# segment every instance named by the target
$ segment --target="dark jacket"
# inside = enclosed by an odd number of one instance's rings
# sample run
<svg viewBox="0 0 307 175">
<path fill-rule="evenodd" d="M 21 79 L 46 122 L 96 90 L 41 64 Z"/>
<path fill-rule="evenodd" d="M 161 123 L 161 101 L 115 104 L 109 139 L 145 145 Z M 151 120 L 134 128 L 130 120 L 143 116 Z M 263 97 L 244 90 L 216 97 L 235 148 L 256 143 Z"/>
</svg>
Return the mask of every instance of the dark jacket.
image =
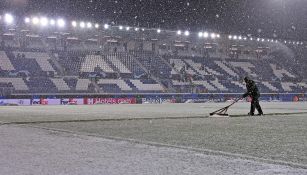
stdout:
<svg viewBox="0 0 307 175">
<path fill-rule="evenodd" d="M 245 97 L 249 96 L 253 98 L 259 98 L 260 96 L 260 94 L 258 88 L 253 80 L 248 80 L 246 83 L 247 92 L 242 96 Z"/>
</svg>

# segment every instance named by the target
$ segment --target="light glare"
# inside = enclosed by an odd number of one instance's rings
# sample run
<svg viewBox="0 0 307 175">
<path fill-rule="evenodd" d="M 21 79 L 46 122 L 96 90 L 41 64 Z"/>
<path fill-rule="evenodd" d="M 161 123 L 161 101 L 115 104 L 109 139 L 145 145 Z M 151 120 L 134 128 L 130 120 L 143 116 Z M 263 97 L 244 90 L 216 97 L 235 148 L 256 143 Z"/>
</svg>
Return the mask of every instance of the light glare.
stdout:
<svg viewBox="0 0 307 175">
<path fill-rule="evenodd" d="M 80 22 L 80 26 L 81 28 L 85 28 L 85 23 L 84 22 Z"/>
<path fill-rule="evenodd" d="M 14 21 L 14 17 L 10 14 L 5 14 L 4 19 L 4 21 L 8 24 L 12 24 Z"/>
<path fill-rule="evenodd" d="M 32 17 L 32 22 L 35 26 L 36 25 L 39 23 L 39 18 L 35 17 L 33 19 Z"/>
<path fill-rule="evenodd" d="M 46 17 L 42 17 L 40 20 L 41 27 L 42 26 L 44 27 L 48 25 L 48 19 Z"/>
<path fill-rule="evenodd" d="M 57 22 L 58 27 L 62 28 L 63 27 L 65 26 L 65 21 L 62 19 L 58 19 Z"/>
<path fill-rule="evenodd" d="M 31 19 L 30 21 L 30 18 L 26 17 L 25 19 L 25 23 L 30 23 Z"/>
<path fill-rule="evenodd" d="M 109 27 L 109 25 L 108 24 L 104 24 L 104 29 L 108 29 Z"/>
<path fill-rule="evenodd" d="M 77 22 L 76 21 L 72 21 L 72 25 L 73 27 L 77 27 Z"/>
<path fill-rule="evenodd" d="M 87 28 L 92 28 L 92 23 L 88 22 L 87 24 Z"/>
<path fill-rule="evenodd" d="M 190 32 L 189 31 L 185 31 L 184 35 L 187 36 L 191 35 L 190 34 Z"/>
</svg>

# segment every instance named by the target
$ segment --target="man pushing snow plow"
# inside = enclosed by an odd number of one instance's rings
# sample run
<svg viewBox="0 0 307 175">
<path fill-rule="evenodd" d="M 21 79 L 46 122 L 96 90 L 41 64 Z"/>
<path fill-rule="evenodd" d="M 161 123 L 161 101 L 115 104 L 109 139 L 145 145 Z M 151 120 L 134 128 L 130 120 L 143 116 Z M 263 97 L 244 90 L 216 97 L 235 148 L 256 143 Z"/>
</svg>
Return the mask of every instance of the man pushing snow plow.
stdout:
<svg viewBox="0 0 307 175">
<path fill-rule="evenodd" d="M 221 116 L 228 116 L 227 111 L 229 108 L 242 99 L 247 97 L 247 96 L 251 97 L 251 103 L 250 112 L 247 114 L 250 116 L 254 116 L 255 109 L 257 109 L 258 113 L 259 117 L 260 116 L 264 115 L 260 105 L 259 102 L 260 93 L 257 86 L 256 86 L 255 82 L 247 77 L 245 77 L 244 80 L 246 84 L 247 91 L 242 97 L 235 100 L 234 102 L 227 106 L 214 112 L 210 113 L 210 116 L 216 115 Z"/>
</svg>

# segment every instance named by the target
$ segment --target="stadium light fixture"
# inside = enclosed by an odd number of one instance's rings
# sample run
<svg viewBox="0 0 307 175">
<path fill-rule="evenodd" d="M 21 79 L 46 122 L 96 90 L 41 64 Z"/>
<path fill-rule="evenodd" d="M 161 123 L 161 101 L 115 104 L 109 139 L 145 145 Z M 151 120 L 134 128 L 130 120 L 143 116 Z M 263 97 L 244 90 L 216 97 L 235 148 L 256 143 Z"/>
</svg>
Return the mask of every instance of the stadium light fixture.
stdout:
<svg viewBox="0 0 307 175">
<path fill-rule="evenodd" d="M 145 31 L 145 28 L 142 28 L 142 31 Z"/>
<path fill-rule="evenodd" d="M 217 38 L 220 38 L 220 34 L 217 34 Z"/>
<path fill-rule="evenodd" d="M 253 38 L 251 36 L 250 40 L 253 41 Z"/>
<path fill-rule="evenodd" d="M 216 38 L 216 34 L 215 33 L 211 33 L 211 38 L 214 39 Z"/>
<path fill-rule="evenodd" d="M 104 24 L 104 29 L 109 29 L 109 25 L 108 24 Z"/>
<path fill-rule="evenodd" d="M 239 36 L 238 39 L 241 40 L 242 40 L 242 36 Z"/>
<path fill-rule="evenodd" d="M 203 33 L 201 32 L 199 32 L 198 35 L 199 38 L 203 37 Z"/>
<path fill-rule="evenodd" d="M 48 24 L 48 19 L 45 17 L 41 17 L 40 20 L 40 25 L 44 27 L 46 27 Z"/>
<path fill-rule="evenodd" d="M 234 37 L 231 35 L 229 35 L 228 38 L 231 39 Z"/>
<path fill-rule="evenodd" d="M 260 41 L 260 38 L 257 38 L 257 41 Z"/>
<path fill-rule="evenodd" d="M 32 23 L 35 25 L 39 24 L 40 21 L 38 17 L 33 17 L 32 19 Z"/>
<path fill-rule="evenodd" d="M 242 39 L 246 41 L 247 39 L 247 37 L 245 37 Z"/>
<path fill-rule="evenodd" d="M 233 39 L 236 40 L 239 38 L 235 35 L 234 37 L 233 35 Z"/>
<path fill-rule="evenodd" d="M 123 30 L 123 26 L 119 26 L 119 30 Z"/>
<path fill-rule="evenodd" d="M 27 24 L 31 22 L 30 18 L 26 17 L 24 21 L 26 22 L 24 23 L 28 23 Z"/>
<path fill-rule="evenodd" d="M 181 35 L 182 33 L 179 29 L 177 32 L 177 35 Z"/>
<path fill-rule="evenodd" d="M 96 30 L 97 29 L 99 28 L 99 24 L 97 22 L 95 25 Z"/>
<path fill-rule="evenodd" d="M 88 22 L 86 26 L 88 27 L 86 28 L 90 28 L 88 29 L 92 28 L 92 23 Z"/>
<path fill-rule="evenodd" d="M 260 40 L 263 42 L 266 40 L 264 39 Z"/>
<path fill-rule="evenodd" d="M 185 36 L 189 36 L 190 34 L 190 32 L 189 31 L 185 31 L 184 34 Z"/>
<path fill-rule="evenodd" d="M 135 31 L 139 31 L 139 28 L 135 28 Z"/>
<path fill-rule="evenodd" d="M 85 22 L 80 22 L 80 28 L 85 28 Z"/>
<path fill-rule="evenodd" d="M 126 31 L 129 31 L 130 29 L 131 28 L 127 26 L 126 29 Z"/>
<path fill-rule="evenodd" d="M 65 27 L 65 23 L 64 19 L 61 19 L 61 18 L 57 20 L 57 23 L 58 27 L 62 28 Z"/>
<path fill-rule="evenodd" d="M 157 33 L 161 33 L 161 29 L 157 29 Z"/>
<path fill-rule="evenodd" d="M 53 19 L 50 20 L 50 25 L 53 26 L 56 24 L 55 20 Z"/>
<path fill-rule="evenodd" d="M 72 25 L 74 28 L 77 27 L 77 22 L 76 21 L 72 21 Z"/>
<path fill-rule="evenodd" d="M 4 20 L 6 24 L 11 25 L 14 21 L 14 17 L 10 14 L 8 13 L 4 15 Z"/>
<path fill-rule="evenodd" d="M 208 38 L 209 37 L 209 33 L 208 32 L 204 32 L 203 36 L 205 37 L 203 38 Z"/>
</svg>

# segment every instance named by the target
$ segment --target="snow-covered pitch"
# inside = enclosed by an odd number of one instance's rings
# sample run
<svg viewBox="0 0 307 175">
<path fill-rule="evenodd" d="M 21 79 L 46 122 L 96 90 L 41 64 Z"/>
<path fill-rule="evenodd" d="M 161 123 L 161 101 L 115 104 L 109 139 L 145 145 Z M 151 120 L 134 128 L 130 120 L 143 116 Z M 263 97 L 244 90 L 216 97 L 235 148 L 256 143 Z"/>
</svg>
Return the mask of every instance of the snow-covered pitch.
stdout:
<svg viewBox="0 0 307 175">
<path fill-rule="evenodd" d="M 209 113 L 227 105 L 228 103 L 174 104 L 118 105 L 68 106 L 6 106 L 0 107 L 0 174 L 91 174 L 134 174 L 245 174 L 307 174 L 307 103 L 283 103 L 279 102 L 261 103 L 266 115 L 262 117 L 248 117 L 243 115 L 249 112 L 249 103 L 240 102 L 229 109 L 228 113 L 235 117 L 223 118 L 209 118 Z"/>
</svg>

